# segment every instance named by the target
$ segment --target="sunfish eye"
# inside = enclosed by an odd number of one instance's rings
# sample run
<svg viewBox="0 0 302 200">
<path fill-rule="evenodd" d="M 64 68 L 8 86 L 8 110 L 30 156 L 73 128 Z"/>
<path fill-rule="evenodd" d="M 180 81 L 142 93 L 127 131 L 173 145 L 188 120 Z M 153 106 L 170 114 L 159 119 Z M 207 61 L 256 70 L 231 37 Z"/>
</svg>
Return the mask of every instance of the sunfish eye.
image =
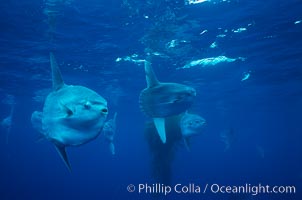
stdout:
<svg viewBox="0 0 302 200">
<path fill-rule="evenodd" d="M 91 104 L 88 100 L 84 105 L 84 106 L 86 109 L 90 109 L 91 108 Z"/>
</svg>

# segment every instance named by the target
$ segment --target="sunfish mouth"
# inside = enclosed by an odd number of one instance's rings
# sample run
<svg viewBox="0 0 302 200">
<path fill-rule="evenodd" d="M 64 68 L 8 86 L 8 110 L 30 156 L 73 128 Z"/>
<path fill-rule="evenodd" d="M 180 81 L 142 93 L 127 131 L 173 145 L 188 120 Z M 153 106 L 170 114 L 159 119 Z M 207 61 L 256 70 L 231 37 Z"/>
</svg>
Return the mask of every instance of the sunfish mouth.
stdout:
<svg viewBox="0 0 302 200">
<path fill-rule="evenodd" d="M 188 92 L 190 96 L 196 97 L 197 93 L 195 89 L 190 87 L 189 89 L 188 87 Z"/>
</svg>

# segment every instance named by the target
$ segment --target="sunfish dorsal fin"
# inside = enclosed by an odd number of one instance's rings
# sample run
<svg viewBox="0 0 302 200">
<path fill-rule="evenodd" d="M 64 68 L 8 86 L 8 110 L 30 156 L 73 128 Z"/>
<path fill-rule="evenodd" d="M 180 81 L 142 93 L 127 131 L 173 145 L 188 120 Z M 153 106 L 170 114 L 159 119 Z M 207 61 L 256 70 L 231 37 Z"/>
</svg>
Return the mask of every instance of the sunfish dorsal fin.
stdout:
<svg viewBox="0 0 302 200">
<path fill-rule="evenodd" d="M 153 70 L 150 62 L 146 60 L 145 63 L 145 71 L 146 77 L 147 87 L 149 87 L 149 88 L 159 84 L 161 83 L 158 81 L 156 76 Z"/>
<path fill-rule="evenodd" d="M 58 90 L 64 86 L 64 82 L 62 78 L 61 73 L 55 58 L 53 54 L 54 53 L 50 53 L 50 62 L 52 73 L 52 77 L 53 89 L 54 91 Z"/>
<path fill-rule="evenodd" d="M 65 146 L 61 145 L 55 144 L 56 149 L 60 156 L 64 162 L 66 166 L 70 172 L 72 171 L 71 168 L 71 166 L 68 159 L 67 154 L 65 150 Z"/>
<path fill-rule="evenodd" d="M 163 118 L 153 118 L 155 126 L 162 142 L 165 143 L 166 143 L 166 139 L 165 124 L 165 119 Z"/>
</svg>

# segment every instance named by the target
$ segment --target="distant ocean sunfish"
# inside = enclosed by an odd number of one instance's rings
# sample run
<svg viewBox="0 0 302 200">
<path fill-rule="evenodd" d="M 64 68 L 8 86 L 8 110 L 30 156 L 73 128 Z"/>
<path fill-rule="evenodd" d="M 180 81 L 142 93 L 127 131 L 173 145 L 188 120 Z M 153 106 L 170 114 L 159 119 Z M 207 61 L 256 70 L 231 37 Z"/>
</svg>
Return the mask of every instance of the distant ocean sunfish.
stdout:
<svg viewBox="0 0 302 200">
<path fill-rule="evenodd" d="M 84 144 L 96 138 L 101 132 L 108 113 L 107 102 L 105 99 L 94 91 L 85 87 L 81 86 L 66 85 L 63 81 L 60 71 L 55 59 L 54 55 L 50 52 L 50 60 L 52 72 L 53 91 L 48 95 L 44 105 L 43 112 L 39 112 L 37 111 L 33 112 L 31 120 L 34 128 L 44 135 L 43 136 L 54 144 L 58 152 L 64 161 L 69 170 L 72 170 L 65 150 L 66 146 L 76 146 Z"/>
<path fill-rule="evenodd" d="M 1 125 L 2 126 L 4 126 L 2 127 L 6 129 L 6 130 L 10 128 L 12 123 L 12 118 L 10 115 L 8 116 L 2 120 Z"/>
<path fill-rule="evenodd" d="M 206 120 L 202 117 L 198 115 L 194 114 L 191 114 L 187 112 L 181 117 L 180 121 L 180 125 L 182 136 L 184 140 L 185 145 L 189 150 L 188 141 L 192 136 L 201 134 L 204 127 L 206 123 Z"/>
<path fill-rule="evenodd" d="M 1 121 L 1 126 L 5 129 L 6 133 L 6 142 L 8 145 L 9 137 L 12 125 L 12 121 L 14 110 L 15 104 L 11 104 L 11 110 L 9 115 Z"/>
<path fill-rule="evenodd" d="M 113 142 L 114 141 L 114 137 L 116 132 L 116 121 L 117 113 L 115 113 L 113 119 L 108 120 L 104 125 L 103 132 L 103 133 L 105 137 L 109 143 L 109 148 L 113 156 L 114 154 L 115 156 L 115 146 Z"/>
<path fill-rule="evenodd" d="M 235 139 L 235 135 L 234 130 L 233 128 L 231 128 L 223 130 L 220 134 L 220 138 L 223 143 L 224 143 L 225 147 L 224 151 L 225 149 L 225 151 L 229 150 L 231 146 Z"/>
<path fill-rule="evenodd" d="M 174 83 L 162 83 L 158 81 L 155 75 L 151 66 L 150 62 L 145 61 L 145 69 L 147 85 L 147 88 L 141 91 L 139 99 L 140 108 L 147 116 L 152 117 L 156 128 L 162 142 L 166 143 L 165 121 L 165 117 L 176 115 L 186 111 L 192 104 L 196 96 L 196 90 L 193 88 L 182 84 Z"/>
</svg>

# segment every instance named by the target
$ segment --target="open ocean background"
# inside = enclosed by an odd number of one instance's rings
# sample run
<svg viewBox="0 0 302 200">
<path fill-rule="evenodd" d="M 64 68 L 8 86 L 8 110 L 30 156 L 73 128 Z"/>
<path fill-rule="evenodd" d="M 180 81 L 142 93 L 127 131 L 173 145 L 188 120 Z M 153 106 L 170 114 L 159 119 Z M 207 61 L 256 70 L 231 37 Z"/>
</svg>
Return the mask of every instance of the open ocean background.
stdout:
<svg viewBox="0 0 302 200">
<path fill-rule="evenodd" d="M 8 116 L 13 104 L 14 110 L 7 144 L 5 127 L 0 127 L 0 200 L 50 200 L 59 199 L 88 200 L 154 199 L 152 194 L 129 193 L 126 188 L 130 184 L 155 183 L 151 175 L 150 154 L 144 133 L 144 124 L 149 119 L 139 109 L 138 99 L 140 91 L 146 87 L 144 67 L 137 61 L 146 57 L 145 48 L 153 50 L 153 68 L 160 81 L 184 83 L 197 89 L 197 98 L 190 110 L 204 117 L 207 123 L 203 133 L 192 140 L 191 153 L 181 145 L 177 148 L 172 166 L 172 184 L 180 183 L 186 185 L 193 183 L 203 186 L 207 184 L 236 185 L 292 185 L 296 186 L 296 194 L 231 195 L 227 194 L 171 194 L 158 199 L 224 199 L 228 200 L 261 199 L 302 199 L 302 0 L 283 1 L 279 0 L 255 1 L 241 0 L 215 0 L 188 5 L 183 1 L 161 0 L 50 0 L 0 1 L 0 121 Z M 66 148 L 74 172 L 69 173 L 51 143 L 45 140 L 37 142 L 37 134 L 30 121 L 33 110 L 42 110 L 45 98 L 51 90 L 51 78 L 49 56 L 51 50 L 55 54 L 66 84 L 83 85 L 96 91 L 108 101 L 110 120 L 117 111 L 116 156 L 111 155 L 103 135 L 83 146 Z M 190 65 L 191 61 L 200 60 L 199 65 Z M 225 140 L 231 145 L 228 149 L 225 145 Z"/>
</svg>

